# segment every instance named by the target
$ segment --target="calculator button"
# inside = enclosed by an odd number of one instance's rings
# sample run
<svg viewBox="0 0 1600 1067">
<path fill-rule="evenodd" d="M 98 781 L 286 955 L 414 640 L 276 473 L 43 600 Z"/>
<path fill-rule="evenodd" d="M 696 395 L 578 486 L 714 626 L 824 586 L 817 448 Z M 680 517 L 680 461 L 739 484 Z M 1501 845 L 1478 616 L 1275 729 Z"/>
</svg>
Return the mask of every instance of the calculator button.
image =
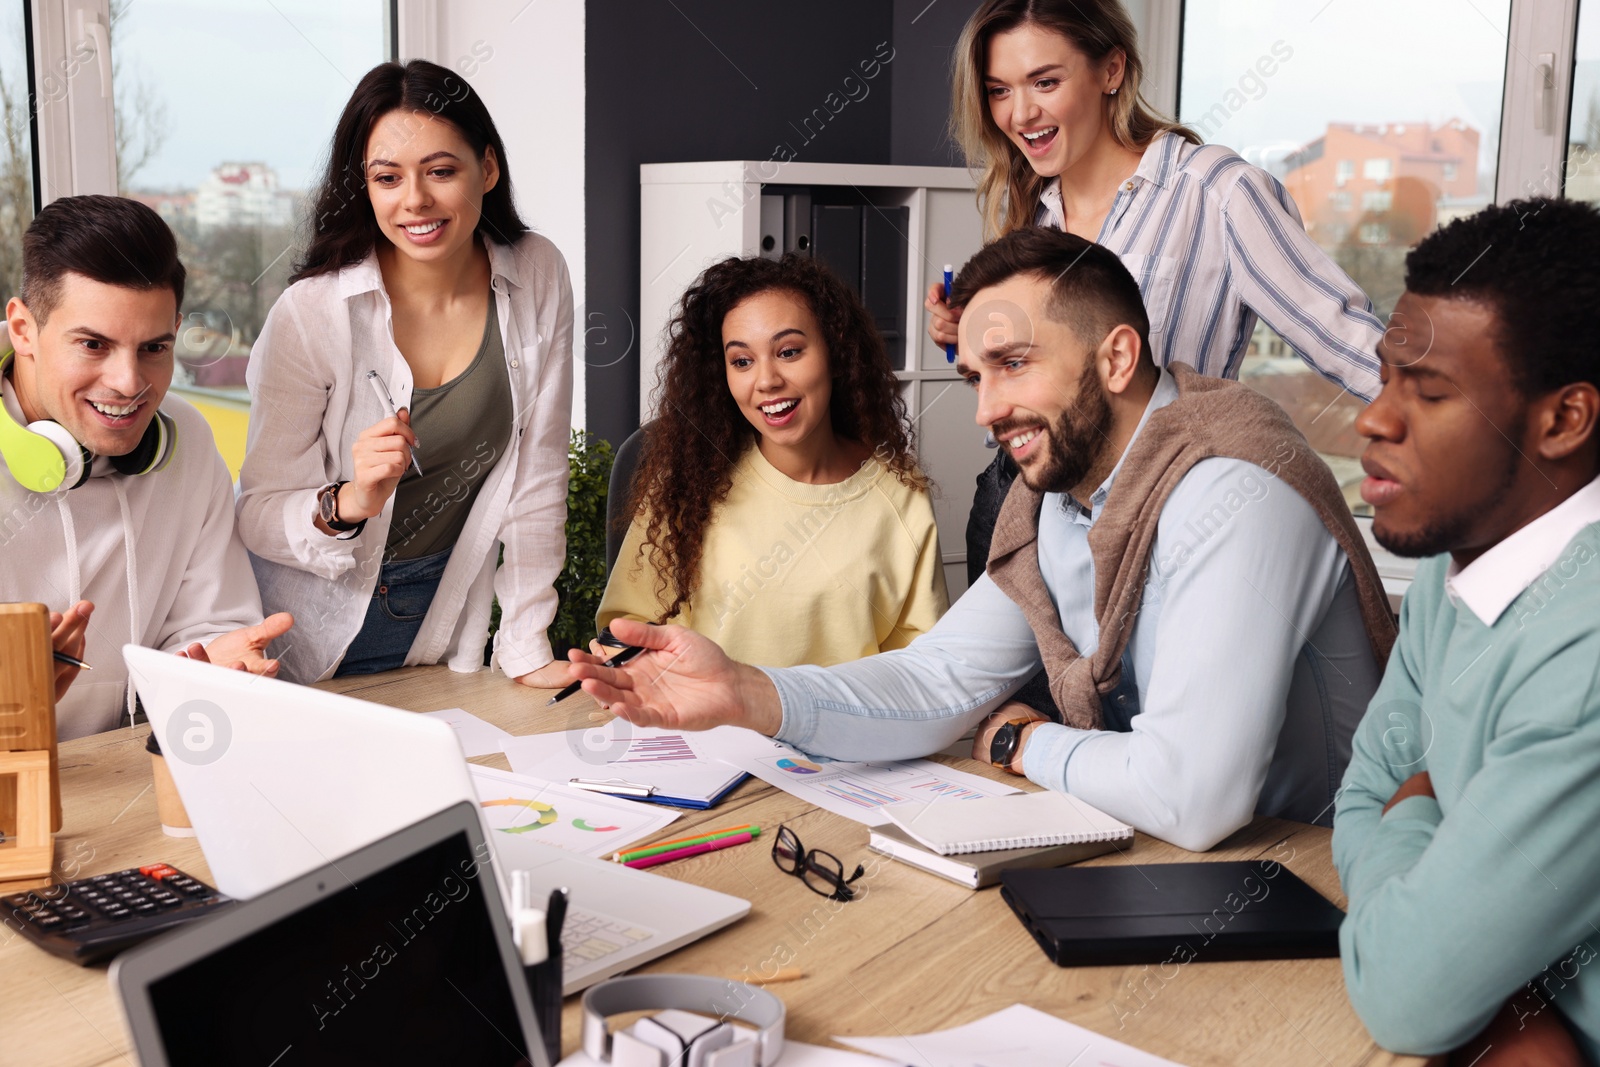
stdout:
<svg viewBox="0 0 1600 1067">
<path fill-rule="evenodd" d="M 44 929 L 52 929 L 62 925 L 64 920 L 58 916 L 48 913 L 39 913 L 32 916 L 38 926 Z"/>
<path fill-rule="evenodd" d="M 108 917 L 114 920 L 120 920 L 130 917 L 132 913 L 128 908 L 119 906 L 107 909 L 106 913 Z"/>
</svg>

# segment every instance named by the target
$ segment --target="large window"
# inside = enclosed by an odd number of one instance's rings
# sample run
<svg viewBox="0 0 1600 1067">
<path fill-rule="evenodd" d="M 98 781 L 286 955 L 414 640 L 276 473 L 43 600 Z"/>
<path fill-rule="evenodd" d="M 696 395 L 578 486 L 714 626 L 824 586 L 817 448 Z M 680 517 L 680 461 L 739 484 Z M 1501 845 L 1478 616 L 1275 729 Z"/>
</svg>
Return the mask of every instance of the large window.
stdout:
<svg viewBox="0 0 1600 1067">
<path fill-rule="evenodd" d="M 326 154 L 338 114 L 360 76 L 386 57 L 388 3 L 383 0 L 206 0 L 112 0 L 109 13 L 115 120 L 115 172 L 118 191 L 153 206 L 175 230 L 189 275 L 174 390 L 203 410 L 234 475 L 242 462 L 248 413 L 244 368 L 268 310 L 281 293 L 305 238 L 306 197 Z"/>
<path fill-rule="evenodd" d="M 1466 8 L 1457 0 L 1335 0 L 1326 4 L 1289 0 L 1186 0 L 1179 115 L 1209 142 L 1224 144 L 1277 176 L 1294 200 L 1310 236 L 1370 297 L 1380 318 L 1387 318 L 1403 288 L 1404 255 L 1422 237 L 1450 219 L 1473 213 L 1494 200 L 1511 0 L 1477 0 Z M 1255 330 L 1240 378 L 1282 404 L 1335 472 L 1353 509 L 1366 510 L 1358 495 L 1362 441 L 1352 424 L 1363 403 L 1313 372 L 1265 323 Z"/>
<path fill-rule="evenodd" d="M 1587 0 L 1580 6 L 1577 28 L 1565 174 L 1565 196 L 1600 204 L 1600 0 Z"/>
<path fill-rule="evenodd" d="M 0 141 L 0 304 L 19 292 L 21 277 L 21 236 L 33 217 L 34 206 L 32 132 L 30 117 L 30 82 L 27 62 L 25 0 L 11 0 L 0 4 L 0 121 L 3 125 L 3 137 Z M 9 346 L 0 336 L 0 351 Z"/>
</svg>

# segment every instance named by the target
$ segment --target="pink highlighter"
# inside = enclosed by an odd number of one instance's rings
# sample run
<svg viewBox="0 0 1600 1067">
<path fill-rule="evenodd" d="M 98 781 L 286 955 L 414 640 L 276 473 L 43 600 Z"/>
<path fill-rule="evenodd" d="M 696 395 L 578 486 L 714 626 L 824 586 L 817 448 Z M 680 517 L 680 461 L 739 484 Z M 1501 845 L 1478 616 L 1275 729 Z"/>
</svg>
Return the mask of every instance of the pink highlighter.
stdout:
<svg viewBox="0 0 1600 1067">
<path fill-rule="evenodd" d="M 689 846 L 679 849 L 625 862 L 625 866 L 642 869 L 659 864 L 745 843 L 753 840 L 753 835 L 748 832 Z"/>
</svg>

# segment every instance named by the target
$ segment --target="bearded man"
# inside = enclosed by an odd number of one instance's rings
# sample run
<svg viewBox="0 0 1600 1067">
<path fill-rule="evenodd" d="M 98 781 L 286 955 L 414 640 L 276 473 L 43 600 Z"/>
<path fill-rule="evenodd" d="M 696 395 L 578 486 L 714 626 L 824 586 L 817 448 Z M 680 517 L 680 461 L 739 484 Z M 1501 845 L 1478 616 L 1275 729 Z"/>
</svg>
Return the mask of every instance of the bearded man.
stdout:
<svg viewBox="0 0 1600 1067">
<path fill-rule="evenodd" d="M 1150 356 L 1147 316 L 1136 283 L 1114 253 L 1066 232 L 1031 228 L 1012 233 L 976 253 L 954 284 L 951 301 L 964 306 L 957 367 L 978 393 L 978 417 L 1021 470 L 997 522 L 987 570 L 941 621 L 907 648 L 828 668 L 759 669 L 731 662 L 712 642 L 679 628 L 613 623 L 615 636 L 651 650 L 622 668 L 606 668 L 586 653 L 573 654 L 586 689 L 632 723 L 696 729 L 729 723 L 758 729 L 814 754 L 849 760 L 906 758 L 938 751 L 980 723 L 973 755 L 1051 788 L 1066 790 L 1145 832 L 1191 850 L 1207 850 L 1260 814 L 1328 825 L 1355 729 L 1377 685 L 1394 633 L 1393 618 L 1372 562 L 1331 472 L 1274 403 L 1237 382 L 1203 377 L 1179 363 L 1160 370 Z M 1043 663 L 1065 721 L 1054 722 L 1007 698 Z"/>
</svg>

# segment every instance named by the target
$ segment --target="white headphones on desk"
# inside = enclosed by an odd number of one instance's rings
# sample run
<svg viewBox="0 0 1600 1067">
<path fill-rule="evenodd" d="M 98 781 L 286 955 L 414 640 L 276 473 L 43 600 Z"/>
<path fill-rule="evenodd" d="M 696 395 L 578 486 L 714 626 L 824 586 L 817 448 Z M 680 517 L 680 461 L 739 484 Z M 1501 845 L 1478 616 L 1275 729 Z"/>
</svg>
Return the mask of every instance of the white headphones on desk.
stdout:
<svg viewBox="0 0 1600 1067">
<path fill-rule="evenodd" d="M 786 1009 L 782 1001 L 769 992 L 729 979 L 670 974 L 620 977 L 597 984 L 583 994 L 582 1048 L 595 1061 L 615 1067 L 772 1067 L 783 1053 Z M 659 1017 L 641 1019 L 627 1030 L 609 1033 L 606 1018 L 619 1013 L 672 1008 Z M 759 1028 L 753 1036 L 730 1025 L 732 1018 Z M 681 1012 L 709 1015 L 714 1019 L 688 1019 Z"/>
</svg>

